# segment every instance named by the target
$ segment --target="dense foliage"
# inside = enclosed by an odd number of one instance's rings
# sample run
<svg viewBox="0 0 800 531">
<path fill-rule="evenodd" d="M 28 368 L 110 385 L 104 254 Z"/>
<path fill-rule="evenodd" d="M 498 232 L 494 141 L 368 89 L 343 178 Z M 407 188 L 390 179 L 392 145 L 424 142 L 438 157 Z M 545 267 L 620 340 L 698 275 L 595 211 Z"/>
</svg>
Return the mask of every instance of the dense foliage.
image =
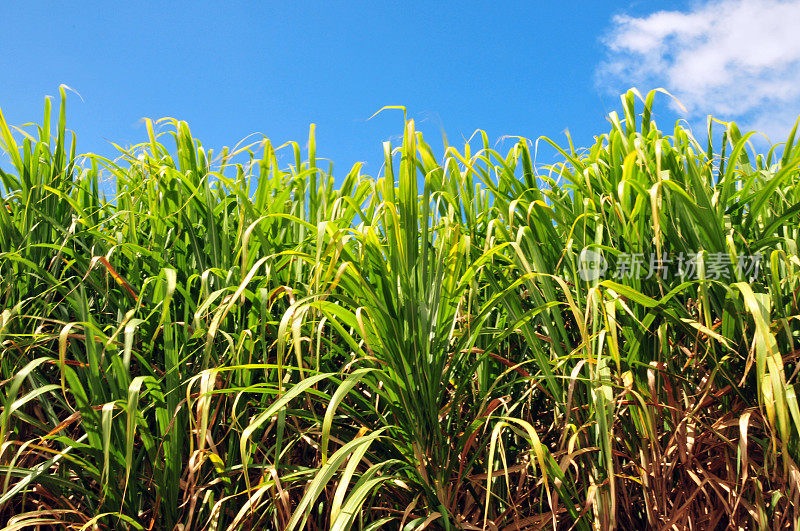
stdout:
<svg viewBox="0 0 800 531">
<path fill-rule="evenodd" d="M 0 144 L 7 155 L 0 199 L 0 518 L 10 529 L 43 526 L 155 529 L 428 529 L 787 528 L 800 525 L 800 412 L 796 395 L 798 336 L 800 150 L 793 138 L 759 156 L 734 124 L 709 120 L 708 141 L 701 144 L 681 123 L 664 135 L 650 118 L 654 94 L 622 96 L 623 115 L 610 114 L 610 131 L 585 150 L 557 147 L 562 161 L 542 169 L 533 166 L 530 141 L 521 138 L 505 155 L 494 150 L 483 134 L 481 147 L 447 148 L 440 161 L 407 119 L 401 147 L 384 143 L 385 163 L 378 178 L 362 175 L 359 164 L 337 179 L 316 159 L 313 126 L 306 153 L 295 143 L 277 148 L 266 139 L 213 156 L 177 121 L 147 122 L 148 142 L 122 150 L 119 159 L 77 155 L 66 126 L 63 93 L 56 133 L 51 133 L 49 100 L 42 125 L 31 131 L 10 127 L 0 113 Z M 294 163 L 281 169 L 275 149 L 293 152 Z M 103 178 L 117 187 L 111 198 L 103 196 Z M 588 259 L 608 268 L 587 276 Z M 643 257 L 641 269 L 630 270 L 631 256 Z M 760 268 L 739 267 L 760 254 Z"/>
</svg>

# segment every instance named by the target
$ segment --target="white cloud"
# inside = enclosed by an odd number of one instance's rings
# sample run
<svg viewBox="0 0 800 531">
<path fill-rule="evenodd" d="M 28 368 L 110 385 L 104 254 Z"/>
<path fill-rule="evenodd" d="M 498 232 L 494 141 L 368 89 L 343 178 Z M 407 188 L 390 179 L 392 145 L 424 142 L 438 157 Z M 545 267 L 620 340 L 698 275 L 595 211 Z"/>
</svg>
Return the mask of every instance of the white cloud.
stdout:
<svg viewBox="0 0 800 531">
<path fill-rule="evenodd" d="M 619 15 L 613 18 L 613 27 L 605 39 L 608 57 L 598 70 L 599 83 L 618 92 L 634 86 L 643 91 L 663 86 L 679 99 L 687 109 L 691 120 L 710 114 L 724 120 L 735 120 L 746 128 L 765 127 L 762 131 L 776 141 L 781 141 L 800 112 L 800 0 L 717 0 L 698 4 L 688 11 L 661 11 L 641 18 Z"/>
</svg>

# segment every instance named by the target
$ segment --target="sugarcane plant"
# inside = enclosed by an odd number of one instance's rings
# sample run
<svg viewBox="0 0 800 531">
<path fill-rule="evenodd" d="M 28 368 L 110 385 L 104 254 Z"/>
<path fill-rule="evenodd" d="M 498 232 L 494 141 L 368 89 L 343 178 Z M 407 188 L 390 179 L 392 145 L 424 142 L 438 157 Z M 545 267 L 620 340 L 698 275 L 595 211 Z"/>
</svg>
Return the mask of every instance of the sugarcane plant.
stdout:
<svg viewBox="0 0 800 531">
<path fill-rule="evenodd" d="M 147 139 L 139 145 L 119 146 L 116 159 L 77 152 L 75 135 L 68 131 L 64 87 L 53 133 L 49 98 L 41 126 L 14 128 L 0 115 L 0 233 L 0 519 L 9 530 L 38 527 L 149 529 L 435 529 L 792 528 L 800 526 L 800 410 L 797 399 L 800 165 L 795 126 L 786 142 L 759 152 L 734 123 L 709 118 L 702 138 L 680 121 L 668 135 L 651 119 L 657 90 L 643 96 L 633 88 L 621 97 L 621 113 L 609 114 L 610 130 L 584 149 L 541 138 L 558 155 L 555 164 L 536 165 L 530 140 L 519 138 L 505 154 L 494 148 L 483 131 L 461 147 L 445 145 L 439 158 L 403 110 L 403 141 L 383 144 L 384 164 L 376 177 L 364 174 L 360 163 L 338 177 L 317 158 L 313 124 L 306 149 L 262 138 L 214 153 L 193 137 L 187 124 L 173 119 L 146 122 Z M 279 152 L 289 151 L 291 163 L 281 167 Z"/>
</svg>

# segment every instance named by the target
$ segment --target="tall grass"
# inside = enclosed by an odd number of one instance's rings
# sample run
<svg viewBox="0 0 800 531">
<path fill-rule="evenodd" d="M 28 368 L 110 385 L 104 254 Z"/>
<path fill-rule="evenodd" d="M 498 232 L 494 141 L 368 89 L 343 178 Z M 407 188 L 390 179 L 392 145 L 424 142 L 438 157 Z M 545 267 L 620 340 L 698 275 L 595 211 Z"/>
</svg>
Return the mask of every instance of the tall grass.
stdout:
<svg viewBox="0 0 800 531">
<path fill-rule="evenodd" d="M 405 120 L 402 145 L 384 143 L 385 165 L 378 178 L 362 175 L 359 164 L 337 179 L 317 164 L 313 126 L 305 153 L 296 143 L 275 147 L 267 139 L 216 154 L 206 150 L 182 121 L 147 122 L 148 139 L 112 160 L 94 155 L 76 156 L 75 137 L 67 133 L 63 90 L 55 133 L 51 129 L 51 102 L 35 131 L 12 128 L 0 114 L 0 143 L 11 163 L 0 175 L 0 321 L 2 414 L 0 418 L 0 514 L 8 529 L 35 527 L 163 529 L 429 529 L 792 528 L 800 525 L 799 412 L 797 397 L 800 178 L 794 130 L 786 142 L 759 155 L 734 124 L 709 120 L 707 144 L 680 123 L 667 135 L 651 120 L 654 93 L 622 95 L 622 114 L 610 114 L 610 130 L 582 151 L 550 141 L 562 160 L 545 168 L 534 168 L 529 141 L 522 139 L 505 154 L 492 149 L 484 133 L 481 146 L 448 147 L 439 161 L 411 120 Z M 607 261 L 607 274 L 586 281 L 583 268 L 587 251 Z M 644 257 L 642 274 L 613 276 L 635 252 Z M 736 267 L 741 257 L 764 256 L 757 275 Z M 675 275 L 677 257 L 692 257 L 693 274 Z M 276 151 L 293 152 L 294 164 L 280 168 Z M 116 184 L 112 198 L 101 193 L 103 178 Z"/>
</svg>

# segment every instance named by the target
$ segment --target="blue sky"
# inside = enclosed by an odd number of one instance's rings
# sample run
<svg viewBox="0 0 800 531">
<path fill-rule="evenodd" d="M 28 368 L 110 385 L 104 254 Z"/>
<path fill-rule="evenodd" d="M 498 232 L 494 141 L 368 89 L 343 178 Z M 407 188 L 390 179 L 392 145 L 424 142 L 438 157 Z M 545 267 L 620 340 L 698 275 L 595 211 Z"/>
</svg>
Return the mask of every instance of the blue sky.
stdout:
<svg viewBox="0 0 800 531">
<path fill-rule="evenodd" d="M 657 12 L 658 5 L 642 2 L 605 2 L 455 3 L 405 2 L 391 5 L 374 2 L 262 3 L 121 2 L 105 8 L 78 2 L 5 3 L 0 9 L 3 31 L 0 59 L 0 108 L 12 125 L 41 120 L 44 96 L 56 95 L 62 82 L 81 94 L 68 96 L 68 126 L 78 134 L 78 152 L 114 153 L 108 141 L 129 145 L 146 139 L 141 118 L 169 116 L 188 121 L 194 135 L 210 148 L 232 145 L 251 133 L 261 132 L 278 144 L 292 139 L 305 144 L 310 123 L 317 123 L 318 156 L 334 159 L 339 176 L 356 161 L 367 161 L 364 173 L 377 174 L 382 157 L 381 142 L 402 133 L 402 117 L 397 111 L 366 119 L 384 105 L 405 105 L 432 145 L 441 146 L 441 129 L 456 146 L 480 127 L 495 141 L 504 135 L 551 136 L 562 142 L 567 127 L 578 145 L 589 145 L 593 135 L 607 131 L 606 113 L 619 108 L 618 92 L 635 85 L 644 90 L 658 86 L 670 87 L 686 105 L 690 122 L 700 124 L 707 111 L 782 134 L 800 111 L 800 94 L 790 87 L 800 54 L 794 38 L 798 2 L 724 0 L 712 2 L 676 2 L 669 5 L 670 12 Z M 670 129 L 677 110 L 663 97 L 656 110 L 662 129 Z M 767 20 L 752 34 L 752 10 Z M 756 88 L 773 96 L 752 96 Z M 764 110 L 781 104 L 780 114 Z"/>
</svg>

